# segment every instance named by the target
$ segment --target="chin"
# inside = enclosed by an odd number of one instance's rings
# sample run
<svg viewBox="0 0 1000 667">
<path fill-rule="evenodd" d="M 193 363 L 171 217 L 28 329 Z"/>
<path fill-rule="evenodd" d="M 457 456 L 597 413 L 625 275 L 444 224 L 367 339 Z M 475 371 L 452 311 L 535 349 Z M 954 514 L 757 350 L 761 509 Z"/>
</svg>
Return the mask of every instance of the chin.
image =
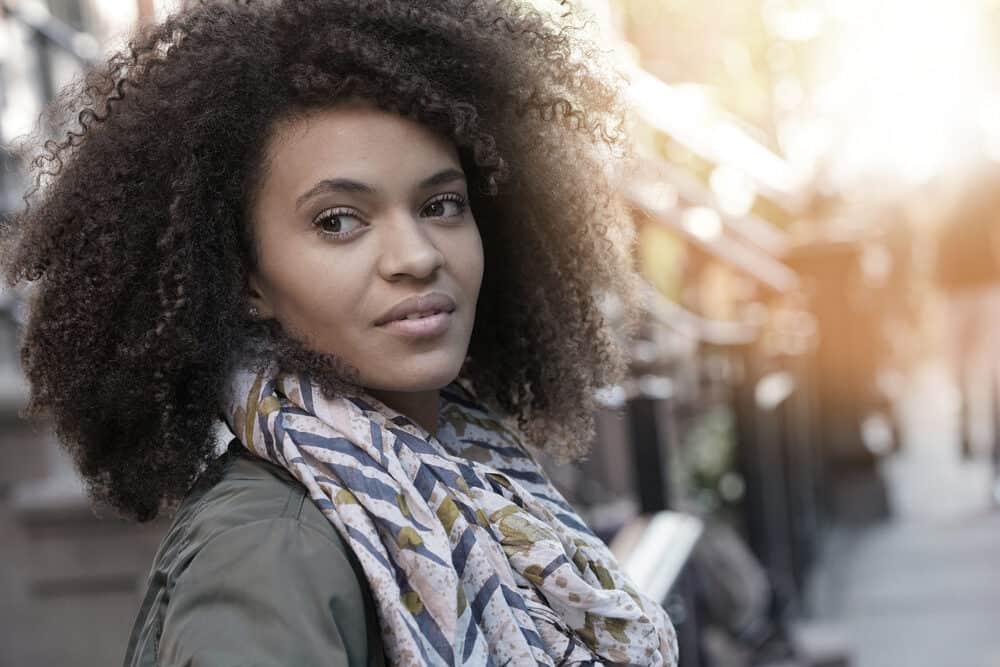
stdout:
<svg viewBox="0 0 1000 667">
<path fill-rule="evenodd" d="M 418 392 L 436 390 L 443 388 L 453 381 L 459 375 L 464 358 L 459 360 L 441 364 L 427 365 L 422 364 L 418 367 L 407 368 L 402 364 L 397 372 L 385 373 L 365 384 L 368 388 L 382 391 L 403 392 Z"/>
</svg>

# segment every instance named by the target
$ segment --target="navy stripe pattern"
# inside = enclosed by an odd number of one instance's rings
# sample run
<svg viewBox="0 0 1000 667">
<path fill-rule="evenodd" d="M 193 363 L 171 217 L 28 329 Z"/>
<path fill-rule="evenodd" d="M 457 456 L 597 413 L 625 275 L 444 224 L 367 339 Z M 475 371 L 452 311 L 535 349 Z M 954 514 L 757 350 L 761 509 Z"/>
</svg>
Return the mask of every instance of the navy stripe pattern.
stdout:
<svg viewBox="0 0 1000 667">
<path fill-rule="evenodd" d="M 515 429 L 482 406 L 466 381 L 458 380 L 442 390 L 438 433 L 432 434 L 368 394 L 327 399 L 307 375 L 236 372 L 226 413 L 230 428 L 254 454 L 287 468 L 305 486 L 314 502 L 357 554 L 374 595 L 388 658 L 393 665 L 583 665 L 595 664 L 677 665 L 677 645 L 674 629 L 661 606 L 637 592 L 606 547 L 551 484 Z"/>
</svg>

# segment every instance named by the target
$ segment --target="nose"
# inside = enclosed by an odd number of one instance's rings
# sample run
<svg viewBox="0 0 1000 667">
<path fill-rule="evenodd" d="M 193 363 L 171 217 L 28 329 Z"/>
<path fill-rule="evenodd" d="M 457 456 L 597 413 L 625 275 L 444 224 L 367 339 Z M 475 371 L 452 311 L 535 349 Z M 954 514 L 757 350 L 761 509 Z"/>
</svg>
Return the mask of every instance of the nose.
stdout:
<svg viewBox="0 0 1000 667">
<path fill-rule="evenodd" d="M 393 281 L 408 278 L 424 280 L 433 275 L 444 263 L 444 257 L 418 218 L 414 218 L 411 214 L 404 213 L 394 216 L 383 228 L 384 233 L 380 235 L 381 252 L 378 263 L 378 271 L 385 280 Z"/>
</svg>

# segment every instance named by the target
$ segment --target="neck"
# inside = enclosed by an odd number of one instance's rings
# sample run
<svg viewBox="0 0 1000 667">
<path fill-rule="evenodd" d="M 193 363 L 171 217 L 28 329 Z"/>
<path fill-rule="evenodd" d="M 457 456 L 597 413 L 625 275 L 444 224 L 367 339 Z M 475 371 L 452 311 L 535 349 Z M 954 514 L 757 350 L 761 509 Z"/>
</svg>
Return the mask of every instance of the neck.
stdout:
<svg viewBox="0 0 1000 667">
<path fill-rule="evenodd" d="M 368 389 L 369 393 L 389 407 L 407 417 L 422 427 L 431 435 L 436 435 L 439 415 L 439 390 L 433 390 L 410 392 L 399 392 Z"/>
</svg>

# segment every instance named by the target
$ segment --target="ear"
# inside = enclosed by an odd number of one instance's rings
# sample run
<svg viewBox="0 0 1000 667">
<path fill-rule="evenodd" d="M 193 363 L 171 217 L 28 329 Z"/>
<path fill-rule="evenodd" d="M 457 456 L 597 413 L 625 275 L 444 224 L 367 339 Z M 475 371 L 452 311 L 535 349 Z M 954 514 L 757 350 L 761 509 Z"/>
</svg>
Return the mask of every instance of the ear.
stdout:
<svg viewBox="0 0 1000 667">
<path fill-rule="evenodd" d="M 270 319 L 274 317 L 274 310 L 271 305 L 270 299 L 267 296 L 267 292 L 256 272 L 251 272 L 248 276 L 245 291 L 246 300 L 251 306 L 255 306 L 258 312 L 257 318 L 261 319 Z"/>
</svg>

